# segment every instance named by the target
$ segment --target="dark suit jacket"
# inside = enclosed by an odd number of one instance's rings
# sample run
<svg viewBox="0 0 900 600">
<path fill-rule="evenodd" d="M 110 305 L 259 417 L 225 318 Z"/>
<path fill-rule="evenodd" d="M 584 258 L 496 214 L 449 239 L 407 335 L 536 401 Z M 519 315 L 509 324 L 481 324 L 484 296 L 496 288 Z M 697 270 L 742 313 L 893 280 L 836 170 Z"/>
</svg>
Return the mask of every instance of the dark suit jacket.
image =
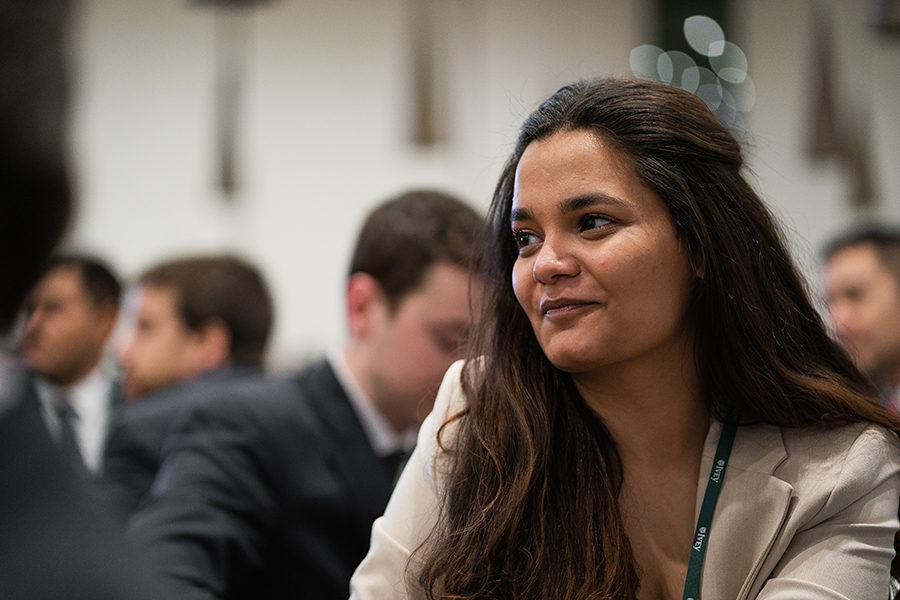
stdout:
<svg viewBox="0 0 900 600">
<path fill-rule="evenodd" d="M 198 404 L 216 399 L 229 385 L 243 378 L 259 376 L 261 372 L 260 368 L 245 366 L 232 366 L 205 374 L 187 382 L 164 389 L 120 406 L 111 425 L 104 452 L 103 469 L 101 477 L 102 491 L 112 505 L 124 516 L 131 514 L 148 494 L 159 469 L 166 438 L 181 414 Z"/>
<path fill-rule="evenodd" d="M 173 597 L 191 598 L 344 600 L 348 596 L 350 575 L 367 552 L 372 521 L 383 512 L 391 492 L 394 469 L 373 453 L 346 395 L 324 360 L 308 369 L 294 380 L 262 379 L 231 387 L 227 396 L 197 407 L 185 420 L 161 470 L 150 500 L 132 519 L 133 532 L 153 550 L 162 574 L 174 584 Z"/>
<path fill-rule="evenodd" d="M 64 462 L 55 444 L 48 434 L 28 372 L 23 368 L 2 368 L 0 372 L 0 549 L 0 599 L 47 600 L 63 598 L 75 600 L 123 600 L 159 598 L 142 560 L 126 542 L 122 532 L 103 514 L 94 498 Z"/>
</svg>

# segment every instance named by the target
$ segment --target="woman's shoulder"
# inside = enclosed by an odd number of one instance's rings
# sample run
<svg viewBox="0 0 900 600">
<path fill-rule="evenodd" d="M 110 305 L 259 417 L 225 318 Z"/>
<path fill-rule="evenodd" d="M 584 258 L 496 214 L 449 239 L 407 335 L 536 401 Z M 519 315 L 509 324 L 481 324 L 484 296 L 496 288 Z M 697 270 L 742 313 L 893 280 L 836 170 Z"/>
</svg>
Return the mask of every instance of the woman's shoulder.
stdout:
<svg viewBox="0 0 900 600">
<path fill-rule="evenodd" d="M 740 426 L 734 447 L 720 501 L 725 509 L 716 513 L 723 524 L 716 552 L 710 555 L 710 566 L 721 564 L 721 569 L 736 573 L 734 581 L 743 582 L 744 573 L 755 568 L 750 596 L 754 598 L 762 587 L 774 597 L 816 597 L 826 589 L 835 590 L 834 597 L 875 597 L 871 591 L 886 589 L 900 494 L 900 445 L 895 434 L 867 422 L 843 426 L 786 428 L 769 425 Z M 734 583 L 730 579 L 717 585 L 728 587 Z M 731 592 L 720 597 L 735 597 Z"/>
<path fill-rule="evenodd" d="M 821 462 L 842 465 L 849 461 L 855 463 L 861 461 L 881 464 L 900 463 L 900 442 L 895 434 L 878 425 L 864 422 L 833 427 L 781 428 L 782 435 L 789 458 L 804 460 L 808 462 Z"/>
<path fill-rule="evenodd" d="M 432 410 L 420 429 L 419 444 L 432 445 L 439 434 L 443 440 L 448 432 L 456 428 L 459 416 L 465 409 L 467 405 L 467 399 L 463 384 L 463 379 L 466 375 L 468 368 L 466 361 L 460 360 L 451 365 L 445 375 L 441 384 Z"/>
<path fill-rule="evenodd" d="M 463 387 L 462 380 L 467 364 L 463 359 L 452 364 L 445 374 L 437 395 L 432 415 L 437 415 L 437 420 L 443 422 L 466 407 L 466 396 Z"/>
<path fill-rule="evenodd" d="M 755 464 L 762 464 L 768 461 L 774 468 L 772 474 L 796 487 L 847 485 L 875 485 L 886 478 L 896 476 L 900 471 L 900 443 L 896 435 L 880 426 L 864 422 L 847 425 L 832 427 L 803 427 L 791 428 L 760 425 L 746 428 L 742 447 L 747 454 L 766 457 Z"/>
<path fill-rule="evenodd" d="M 428 457 L 426 470 L 427 478 L 434 483 L 434 473 L 438 463 L 447 458 L 447 451 L 452 449 L 455 444 L 462 416 L 467 405 L 467 400 L 463 380 L 470 365 L 461 360 L 454 363 L 447 371 L 438 392 L 433 409 L 420 428 L 417 446 L 423 455 Z"/>
</svg>

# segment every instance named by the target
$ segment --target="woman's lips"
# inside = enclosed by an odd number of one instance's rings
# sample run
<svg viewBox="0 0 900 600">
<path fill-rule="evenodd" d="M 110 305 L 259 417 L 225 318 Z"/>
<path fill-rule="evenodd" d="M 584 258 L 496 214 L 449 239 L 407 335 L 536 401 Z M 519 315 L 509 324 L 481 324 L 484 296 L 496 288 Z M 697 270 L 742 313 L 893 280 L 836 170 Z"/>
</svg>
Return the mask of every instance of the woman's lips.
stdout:
<svg viewBox="0 0 900 600">
<path fill-rule="evenodd" d="M 540 304 L 541 313 L 545 316 L 552 317 L 558 315 L 563 315 L 596 303 L 589 301 L 561 298 L 553 300 L 542 300 Z"/>
</svg>

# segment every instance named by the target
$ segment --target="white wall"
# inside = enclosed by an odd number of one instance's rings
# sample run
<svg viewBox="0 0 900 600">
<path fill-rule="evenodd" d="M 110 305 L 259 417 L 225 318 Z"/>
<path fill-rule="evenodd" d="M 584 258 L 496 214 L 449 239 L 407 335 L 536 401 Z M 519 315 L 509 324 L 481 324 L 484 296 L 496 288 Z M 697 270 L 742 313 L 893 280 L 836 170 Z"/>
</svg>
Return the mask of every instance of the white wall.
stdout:
<svg viewBox="0 0 900 600">
<path fill-rule="evenodd" d="M 106 254 L 124 274 L 132 276 L 153 262 L 179 252 L 236 249 L 262 264 L 279 302 L 274 362 L 284 365 L 339 341 L 342 335 L 342 286 L 351 243 L 367 207 L 409 186 L 434 186 L 455 192 L 485 208 L 497 175 L 524 116 L 557 86 L 582 76 L 627 73 L 630 48 L 651 41 L 650 2 L 618 2 L 611 0 L 459 0 L 439 3 L 446 60 L 442 70 L 450 137 L 441 147 L 422 151 L 406 142 L 410 91 L 407 33 L 408 0 L 279 0 L 250 14 L 251 48 L 239 134 L 242 187 L 230 206 L 215 186 L 214 112 L 215 23 L 212 9 L 178 0 L 82 0 L 73 28 L 73 75 L 72 152 L 78 177 L 81 212 L 71 235 L 71 245 Z M 856 77 L 852 90 L 869 108 L 879 194 L 887 200 L 881 213 L 897 217 L 900 200 L 900 117 L 900 46 L 875 44 L 864 24 L 866 1 L 756 0 L 739 3 L 739 43 L 747 52 L 759 99 L 750 120 L 750 163 L 762 192 L 795 232 L 796 245 L 806 265 L 814 248 L 852 216 L 843 199 L 846 187 L 840 164 L 812 165 L 803 153 L 808 98 L 812 11 L 818 5 L 839 17 L 847 77 Z"/>
<path fill-rule="evenodd" d="M 757 102 L 752 116 L 749 163 L 760 191 L 783 220 L 793 240 L 796 256 L 816 285 L 816 253 L 828 239 L 861 218 L 876 218 L 900 222 L 900 45 L 900 39 L 881 40 L 872 33 L 867 24 L 869 2 L 862 0 L 834 0 L 812 1 L 757 0 L 740 3 L 742 46 L 747 53 L 757 90 Z M 838 159 L 812 160 L 808 152 L 816 78 L 813 32 L 816 15 L 826 18 L 832 27 L 834 81 L 838 117 L 844 126 L 859 127 L 863 138 L 868 139 L 877 205 L 870 211 L 862 212 L 851 207 L 848 201 L 851 191 L 847 166 Z"/>
</svg>

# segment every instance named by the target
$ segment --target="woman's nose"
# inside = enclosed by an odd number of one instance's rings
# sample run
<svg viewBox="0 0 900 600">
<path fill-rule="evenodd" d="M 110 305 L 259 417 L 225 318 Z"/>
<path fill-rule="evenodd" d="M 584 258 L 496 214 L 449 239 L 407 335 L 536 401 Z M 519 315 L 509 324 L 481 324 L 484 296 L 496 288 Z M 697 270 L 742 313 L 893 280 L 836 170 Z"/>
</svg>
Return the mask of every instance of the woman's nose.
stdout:
<svg viewBox="0 0 900 600">
<path fill-rule="evenodd" d="M 533 267 L 533 277 L 538 283 L 549 284 L 561 277 L 573 276 L 577 274 L 579 270 L 578 263 L 564 242 L 548 237 L 543 241 L 535 259 Z"/>
</svg>

